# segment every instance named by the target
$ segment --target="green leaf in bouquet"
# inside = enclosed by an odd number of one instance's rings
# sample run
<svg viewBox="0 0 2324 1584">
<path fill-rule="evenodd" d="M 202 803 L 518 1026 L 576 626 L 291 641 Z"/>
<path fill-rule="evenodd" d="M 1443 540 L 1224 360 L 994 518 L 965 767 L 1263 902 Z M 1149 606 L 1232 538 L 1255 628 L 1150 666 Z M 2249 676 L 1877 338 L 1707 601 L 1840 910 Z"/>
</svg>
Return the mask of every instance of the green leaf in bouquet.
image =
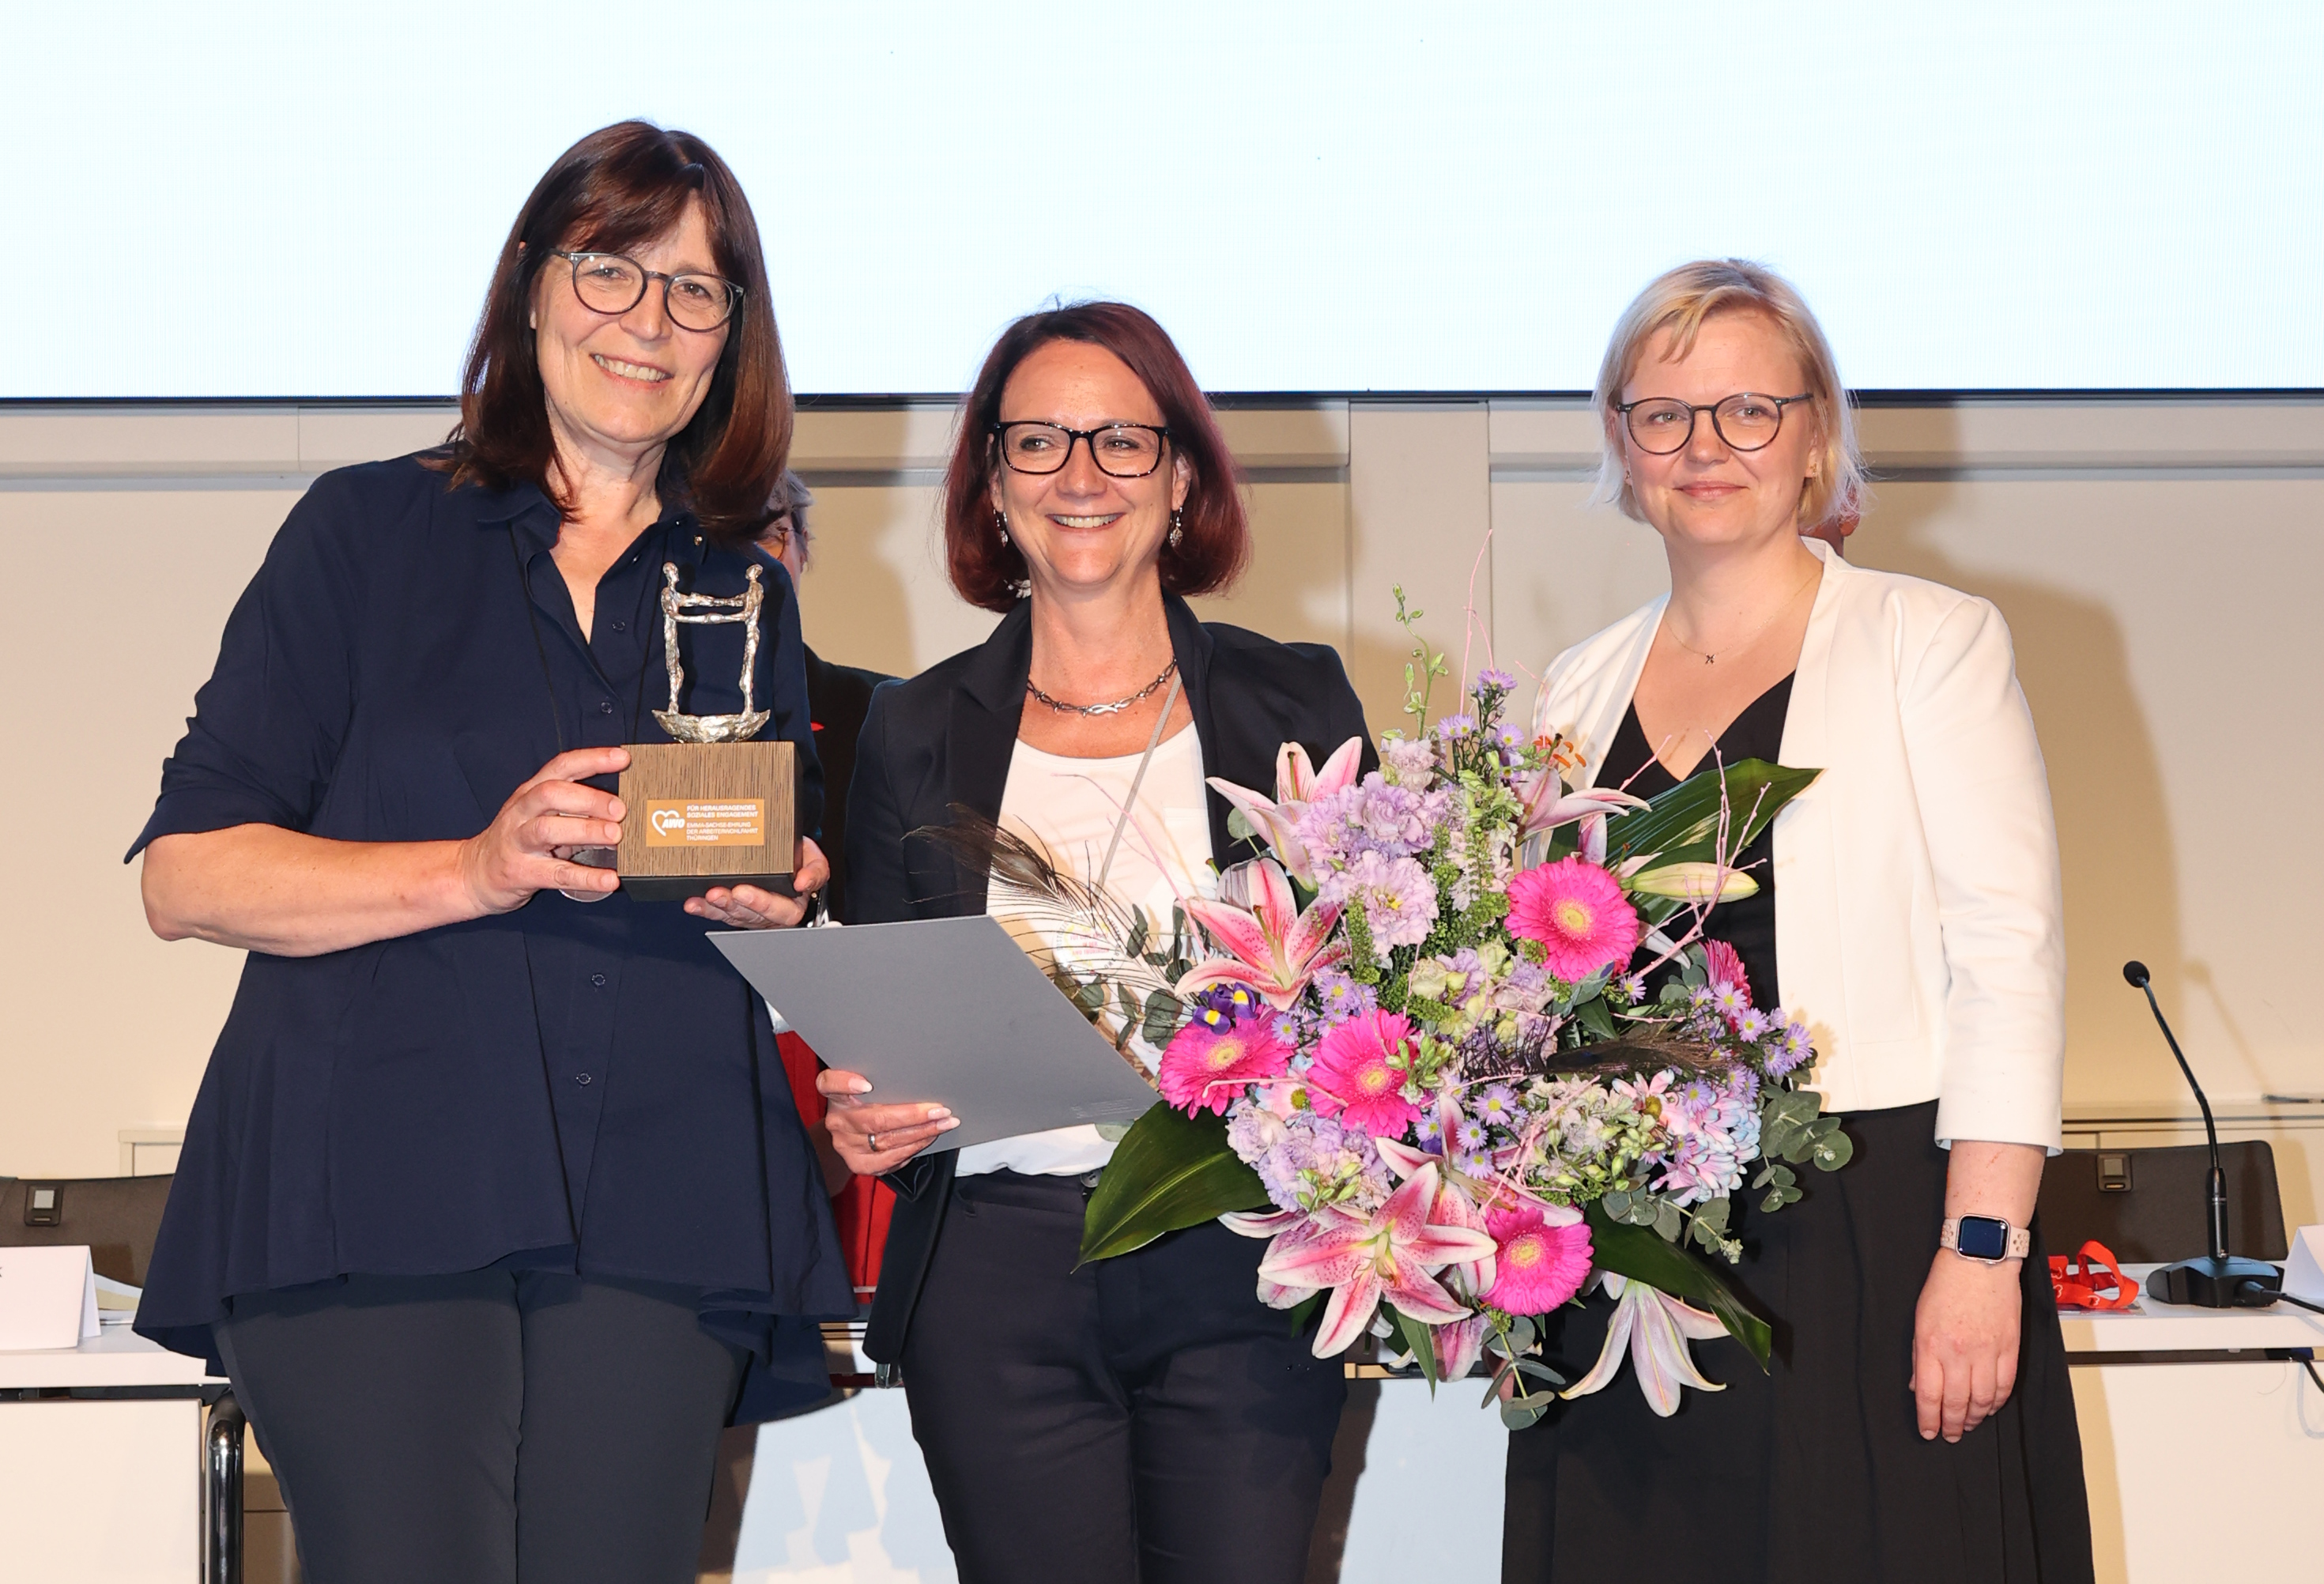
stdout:
<svg viewBox="0 0 2324 1584">
<path fill-rule="evenodd" d="M 1654 1223 L 1655 1231 L 1667 1242 L 1676 1243 L 1682 1235 L 1684 1220 L 1683 1213 L 1676 1204 L 1663 1200 L 1656 1204 Z"/>
<path fill-rule="evenodd" d="M 1439 1365 L 1434 1348 L 1433 1333 L 1427 1326 L 1410 1318 L 1390 1305 L 1387 1308 L 1392 1326 L 1402 1344 L 1402 1349 L 1412 1355 L 1431 1387 L 1432 1395 L 1440 1379 Z"/>
<path fill-rule="evenodd" d="M 1764 1370 L 1767 1369 L 1772 1348 L 1772 1332 L 1767 1323 L 1745 1307 L 1736 1294 L 1703 1260 L 1646 1229 L 1614 1223 L 1593 1205 L 1584 1211 L 1591 1232 L 1594 1266 L 1646 1285 L 1716 1315 L 1732 1337 L 1743 1344 Z"/>
<path fill-rule="evenodd" d="M 1131 920 L 1125 944 L 1125 954 L 1133 959 L 1145 957 L 1151 937 L 1150 927 L 1143 907 L 1130 908 Z"/>
<path fill-rule="evenodd" d="M 1225 1212 L 1265 1210 L 1270 1205 L 1259 1177 L 1228 1147 L 1224 1119 L 1207 1112 L 1192 1117 L 1159 1102 L 1142 1114 L 1117 1147 L 1086 1206 L 1080 1265 L 1134 1251 L 1168 1232 L 1204 1223 Z"/>
<path fill-rule="evenodd" d="M 1652 799 L 1646 808 L 1610 817 L 1607 824 L 1608 864 L 1613 867 L 1628 857 L 1655 853 L 1663 863 L 1715 861 L 1731 857 L 1757 836 L 1788 802 L 1819 777 L 1820 769 L 1790 769 L 1751 758 L 1724 766 L 1723 781 L 1730 823 L 1724 856 L 1715 852 L 1721 806 L 1722 771 L 1717 767 L 1707 768 Z"/>
<path fill-rule="evenodd" d="M 1141 1022 L 1141 1034 L 1147 1044 L 1158 1049 L 1167 1045 L 1176 1032 L 1183 1009 L 1181 1003 L 1167 991 L 1157 990 L 1149 995 L 1145 1004 Z"/>
<path fill-rule="evenodd" d="M 1231 839 L 1264 843 L 1263 833 L 1253 825 L 1240 807 L 1231 807 L 1227 818 L 1227 827 Z"/>
<path fill-rule="evenodd" d="M 1835 1171 L 1846 1165 L 1852 1157 L 1853 1143 L 1847 1134 L 1836 1126 L 1831 1132 L 1821 1137 L 1816 1140 L 1812 1152 L 1813 1163 L 1821 1169 L 1827 1172 Z M 1837 1124 L 1839 1119 L 1829 1119 Z"/>
<path fill-rule="evenodd" d="M 1609 1010 L 1602 999 L 1591 999 L 1572 1008 L 1572 1022 L 1581 1027 L 1586 1038 L 1592 1042 L 1615 1040 L 1618 1036 Z"/>
</svg>

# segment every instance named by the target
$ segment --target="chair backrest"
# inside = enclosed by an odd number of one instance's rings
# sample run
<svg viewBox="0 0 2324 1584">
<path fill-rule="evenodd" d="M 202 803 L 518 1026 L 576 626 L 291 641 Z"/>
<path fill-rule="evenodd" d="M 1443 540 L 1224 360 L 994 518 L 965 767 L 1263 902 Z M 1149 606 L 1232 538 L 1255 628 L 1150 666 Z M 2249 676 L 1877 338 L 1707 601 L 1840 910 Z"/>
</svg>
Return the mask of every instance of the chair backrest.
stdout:
<svg viewBox="0 0 2324 1584">
<path fill-rule="evenodd" d="M 2208 1189 L 2209 1151 L 2204 1144 L 2126 1149 L 2067 1150 L 2047 1162 L 2038 1199 L 2043 1241 L 2050 1254 L 2071 1254 L 2087 1240 L 2097 1240 L 2125 1262 L 2169 1262 L 2209 1254 Z M 2272 1148 L 2264 1140 L 2223 1143 L 2220 1160 L 2227 1179 L 2230 1252 L 2250 1257 L 2282 1261 L 2289 1252 Z"/>
<path fill-rule="evenodd" d="M 143 1287 L 172 1177 L 162 1174 L 73 1180 L 42 1179 L 0 1181 L 0 1246 L 89 1245 L 96 1272 L 111 1279 Z M 44 1204 L 35 1196 L 38 1190 L 51 1191 Z M 53 1224 L 28 1224 L 28 1220 L 45 1222 L 53 1217 Z"/>
</svg>

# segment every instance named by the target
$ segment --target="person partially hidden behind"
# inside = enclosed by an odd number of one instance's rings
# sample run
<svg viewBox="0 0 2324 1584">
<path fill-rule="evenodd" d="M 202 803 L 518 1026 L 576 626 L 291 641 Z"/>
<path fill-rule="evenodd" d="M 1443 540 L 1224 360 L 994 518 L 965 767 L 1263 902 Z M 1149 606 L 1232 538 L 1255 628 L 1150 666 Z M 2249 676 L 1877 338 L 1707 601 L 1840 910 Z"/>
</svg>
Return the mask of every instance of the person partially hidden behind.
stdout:
<svg viewBox="0 0 2324 1584">
<path fill-rule="evenodd" d="M 830 919 L 847 923 L 845 844 L 847 788 L 854 768 L 857 741 L 876 686 L 893 679 L 881 673 L 826 662 L 810 646 L 804 650 L 809 710 L 816 749 L 831 794 L 825 806 L 822 842 L 831 865 L 831 879 L 821 893 Z M 854 1176 L 832 1149 L 824 1122 L 826 1103 L 816 1086 L 821 1061 L 798 1035 L 785 1027 L 778 1040 L 795 1100 L 825 1163 L 825 1178 L 833 1195 L 833 1212 L 858 1302 L 867 1303 L 878 1284 L 896 1195 L 892 1188 L 874 1176 Z M 775 492 L 756 542 L 784 566 L 796 589 L 808 569 L 815 538 L 807 516 L 814 495 L 797 474 L 786 471 Z"/>
</svg>

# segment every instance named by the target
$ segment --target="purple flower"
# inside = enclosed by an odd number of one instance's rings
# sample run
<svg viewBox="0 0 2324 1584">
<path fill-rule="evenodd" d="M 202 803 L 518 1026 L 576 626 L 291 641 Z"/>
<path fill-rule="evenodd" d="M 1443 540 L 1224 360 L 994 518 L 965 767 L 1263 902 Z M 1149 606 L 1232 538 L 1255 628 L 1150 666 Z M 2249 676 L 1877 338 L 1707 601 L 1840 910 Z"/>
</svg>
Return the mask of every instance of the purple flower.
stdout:
<svg viewBox="0 0 2324 1584">
<path fill-rule="evenodd" d="M 1472 1117 L 1462 1119 L 1454 1131 L 1454 1144 L 1457 1148 L 1465 1154 L 1473 1154 L 1483 1149 L 1488 1142 L 1488 1132 L 1485 1123 Z"/>
<path fill-rule="evenodd" d="M 1381 741 L 1379 751 L 1386 779 L 1399 785 L 1423 786 L 1434 774 L 1436 760 L 1436 751 L 1434 744 L 1425 739 L 1416 740 L 1390 737 Z"/>
<path fill-rule="evenodd" d="M 1256 1171 L 1278 1210 L 1311 1211 L 1328 1203 L 1368 1211 L 1386 1202 L 1390 1187 L 1387 1168 L 1369 1136 L 1360 1128 L 1305 1110 L 1281 1119 L 1260 1106 L 1242 1101 L 1229 1118 L 1228 1137 L 1231 1147 Z"/>
<path fill-rule="evenodd" d="M 1780 1078 L 1794 1071 L 1814 1054 L 1812 1041 L 1805 1027 L 1795 1021 L 1790 1021 L 1774 1043 L 1774 1052 L 1768 1061 L 1768 1071 Z"/>
<path fill-rule="evenodd" d="M 1747 1043 L 1756 1044 L 1768 1036 L 1774 1026 L 1766 1014 L 1755 1008 L 1747 1009 L 1737 1018 L 1734 1027 L 1735 1036 Z"/>
<path fill-rule="evenodd" d="M 1438 736 L 1446 741 L 1458 741 L 1473 734 L 1478 729 L 1478 720 L 1472 715 L 1464 713 L 1444 715 L 1436 723 L 1434 729 Z"/>
<path fill-rule="evenodd" d="M 1504 1083 L 1497 1083 L 1487 1088 L 1478 1101 L 1478 1114 L 1488 1121 L 1506 1127 L 1513 1125 L 1516 1118 L 1516 1097 L 1509 1086 Z"/>
<path fill-rule="evenodd" d="M 1488 668 L 1480 672 L 1477 685 L 1480 689 L 1491 688 L 1506 692 L 1513 690 L 1517 685 L 1517 679 L 1512 674 L 1496 668 Z"/>
<path fill-rule="evenodd" d="M 1427 870 L 1411 857 L 1386 857 L 1377 852 L 1366 852 L 1346 869 L 1334 872 L 1324 880 L 1321 895 L 1325 901 L 1357 904 L 1363 908 L 1377 956 L 1385 961 L 1389 948 L 1417 944 L 1425 939 L 1437 916 L 1436 888 Z"/>
</svg>

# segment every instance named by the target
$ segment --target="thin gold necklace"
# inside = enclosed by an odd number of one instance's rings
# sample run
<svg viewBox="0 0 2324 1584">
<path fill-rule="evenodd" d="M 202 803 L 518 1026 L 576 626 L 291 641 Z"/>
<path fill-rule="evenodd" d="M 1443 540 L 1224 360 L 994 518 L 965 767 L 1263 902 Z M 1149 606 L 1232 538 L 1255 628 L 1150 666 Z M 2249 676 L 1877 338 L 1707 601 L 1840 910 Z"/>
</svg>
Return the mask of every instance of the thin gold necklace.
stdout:
<svg viewBox="0 0 2324 1584">
<path fill-rule="evenodd" d="M 1744 638 L 1729 644 L 1722 652 L 1732 655 L 1740 649 L 1746 649 L 1786 612 L 1801 594 L 1821 577 L 1822 568 L 1820 563 L 1815 569 L 1772 614 Z M 1715 663 L 1716 654 L 1697 649 L 1678 637 L 1674 631 L 1671 631 L 1672 640 L 1683 649 L 1700 658 L 1707 667 Z"/>
</svg>

